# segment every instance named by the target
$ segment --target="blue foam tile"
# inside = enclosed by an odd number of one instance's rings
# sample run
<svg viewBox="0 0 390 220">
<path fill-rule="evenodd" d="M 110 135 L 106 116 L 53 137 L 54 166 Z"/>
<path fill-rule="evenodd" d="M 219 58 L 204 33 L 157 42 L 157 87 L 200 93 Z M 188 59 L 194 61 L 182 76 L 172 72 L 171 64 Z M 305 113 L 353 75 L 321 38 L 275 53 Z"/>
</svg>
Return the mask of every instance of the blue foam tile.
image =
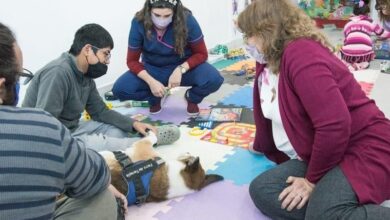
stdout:
<svg viewBox="0 0 390 220">
<path fill-rule="evenodd" d="M 241 106 L 249 108 L 253 108 L 253 87 L 249 86 L 245 86 L 239 89 L 229 96 L 223 99 L 221 102 L 222 103 L 226 105 L 230 105 Z"/>
<path fill-rule="evenodd" d="M 263 172 L 268 170 L 276 166 L 273 162 L 269 160 L 263 155 L 258 155 L 251 153 L 246 149 L 240 148 L 236 148 L 233 154 L 226 156 L 226 161 L 216 163 L 217 168 L 214 170 L 208 170 L 207 173 L 211 173 L 218 174 L 224 176 L 225 180 L 232 180 L 235 184 L 239 185 L 243 185 L 248 184 L 256 177 Z"/>
</svg>

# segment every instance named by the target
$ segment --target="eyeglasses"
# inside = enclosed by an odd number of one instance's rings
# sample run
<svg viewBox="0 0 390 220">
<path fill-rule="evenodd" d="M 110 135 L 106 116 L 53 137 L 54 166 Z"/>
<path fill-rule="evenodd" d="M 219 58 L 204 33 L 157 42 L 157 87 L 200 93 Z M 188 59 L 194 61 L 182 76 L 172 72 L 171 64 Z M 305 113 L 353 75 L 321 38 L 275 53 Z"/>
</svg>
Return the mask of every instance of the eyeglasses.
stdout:
<svg viewBox="0 0 390 220">
<path fill-rule="evenodd" d="M 30 71 L 27 69 L 23 68 L 23 72 L 18 72 L 17 74 L 19 78 L 19 81 L 23 81 L 23 85 L 25 85 L 29 83 L 32 79 L 34 76 L 34 74 Z"/>
<path fill-rule="evenodd" d="M 111 57 L 111 53 L 108 51 L 103 51 L 103 53 L 105 57 L 105 62 L 107 63 L 109 62 Z M 102 49 L 95 46 L 91 45 L 92 48 L 95 54 L 96 54 L 98 50 L 100 50 Z"/>
</svg>

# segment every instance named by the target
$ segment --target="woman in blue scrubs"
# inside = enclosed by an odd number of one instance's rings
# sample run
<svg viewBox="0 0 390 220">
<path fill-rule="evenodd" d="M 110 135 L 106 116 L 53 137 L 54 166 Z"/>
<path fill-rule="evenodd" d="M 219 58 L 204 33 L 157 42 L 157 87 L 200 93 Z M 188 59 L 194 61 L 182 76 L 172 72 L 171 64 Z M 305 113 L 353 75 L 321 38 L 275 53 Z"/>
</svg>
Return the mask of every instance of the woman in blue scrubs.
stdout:
<svg viewBox="0 0 390 220">
<path fill-rule="evenodd" d="M 215 68 L 206 62 L 208 56 L 206 46 L 200 26 L 189 10 L 183 6 L 180 0 L 146 0 L 144 7 L 136 15 L 133 19 L 129 36 L 129 41 L 127 59 L 127 64 L 130 69 L 117 79 L 112 90 L 115 96 L 122 100 L 146 100 L 150 102 L 150 114 L 158 114 L 161 110 L 161 99 L 167 91 L 168 88 L 172 88 L 180 86 L 187 86 L 192 87 L 186 91 L 185 98 L 187 101 L 187 113 L 192 116 L 199 114 L 198 104 L 208 95 L 218 90 L 223 82 L 223 78 Z"/>
</svg>

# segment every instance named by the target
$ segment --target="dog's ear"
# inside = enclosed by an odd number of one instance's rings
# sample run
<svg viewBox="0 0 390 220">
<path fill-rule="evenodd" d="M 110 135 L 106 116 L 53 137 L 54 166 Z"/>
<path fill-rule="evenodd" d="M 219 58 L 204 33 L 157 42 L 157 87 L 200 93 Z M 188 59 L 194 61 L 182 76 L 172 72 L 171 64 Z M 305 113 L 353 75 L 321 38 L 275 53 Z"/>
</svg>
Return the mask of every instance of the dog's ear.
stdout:
<svg viewBox="0 0 390 220">
<path fill-rule="evenodd" d="M 196 157 L 192 156 L 188 153 L 179 157 L 178 159 L 185 164 L 185 171 L 189 173 L 193 173 L 197 171 L 201 168 L 200 163 L 199 157 Z"/>
<path fill-rule="evenodd" d="M 187 170 L 191 173 L 197 172 L 200 167 L 200 161 L 199 157 L 192 157 L 188 160 L 187 161 L 186 166 L 186 170 Z"/>
<path fill-rule="evenodd" d="M 201 187 L 202 188 L 203 188 L 211 184 L 216 182 L 221 181 L 225 178 L 219 175 L 213 174 L 209 174 L 205 176 L 205 179 Z"/>
<path fill-rule="evenodd" d="M 178 157 L 178 160 L 182 162 L 186 165 L 186 169 L 190 169 L 196 171 L 200 166 L 200 162 L 199 157 L 195 157 L 190 154 L 188 152 Z"/>
<path fill-rule="evenodd" d="M 194 157 L 188 152 L 182 154 L 176 159 L 178 160 L 186 164 L 187 164 L 187 161 L 190 160 L 191 157 Z"/>
</svg>

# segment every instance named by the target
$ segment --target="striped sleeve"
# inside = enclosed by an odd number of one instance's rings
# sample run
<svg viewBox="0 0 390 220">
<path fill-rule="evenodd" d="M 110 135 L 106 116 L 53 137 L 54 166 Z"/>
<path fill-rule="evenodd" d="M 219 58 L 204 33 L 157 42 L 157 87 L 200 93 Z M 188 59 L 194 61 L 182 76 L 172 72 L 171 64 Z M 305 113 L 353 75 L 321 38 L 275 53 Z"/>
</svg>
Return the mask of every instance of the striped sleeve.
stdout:
<svg viewBox="0 0 390 220">
<path fill-rule="evenodd" d="M 381 25 L 375 22 L 376 23 L 371 24 L 373 25 L 372 29 L 374 33 L 378 36 L 382 38 L 389 38 L 390 36 L 390 32 L 386 31 Z"/>
<path fill-rule="evenodd" d="M 59 194 L 64 193 L 71 197 L 83 198 L 92 196 L 106 188 L 110 180 L 110 173 L 102 157 L 94 151 L 86 148 L 82 142 L 78 142 L 72 138 L 70 132 L 56 119 L 48 113 L 41 110 L 35 109 L 0 106 L 0 152 L 0 219 L 52 219 L 56 204 L 56 198 Z"/>
<path fill-rule="evenodd" d="M 110 172 L 103 158 L 95 151 L 85 147 L 85 144 L 81 140 L 77 140 L 73 138 L 68 130 L 63 125 L 62 128 L 63 137 L 62 142 L 65 152 L 64 156 L 65 166 L 65 194 L 70 197 L 77 198 L 84 198 L 92 196 L 106 189 L 110 181 Z"/>
</svg>

